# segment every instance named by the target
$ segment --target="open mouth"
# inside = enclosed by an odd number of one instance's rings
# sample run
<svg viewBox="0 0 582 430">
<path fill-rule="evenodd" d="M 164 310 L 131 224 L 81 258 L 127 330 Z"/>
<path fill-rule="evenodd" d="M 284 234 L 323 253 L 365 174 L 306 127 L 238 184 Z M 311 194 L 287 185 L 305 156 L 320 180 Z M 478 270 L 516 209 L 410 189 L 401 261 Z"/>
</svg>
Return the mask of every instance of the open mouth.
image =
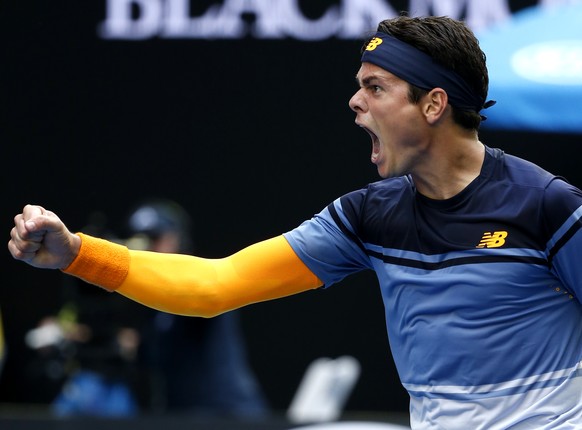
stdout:
<svg viewBox="0 0 582 430">
<path fill-rule="evenodd" d="M 380 151 L 380 143 L 378 138 L 376 134 L 369 129 L 363 126 L 361 126 L 369 135 L 371 139 L 372 143 L 372 148 L 371 159 L 372 163 L 376 163 L 378 159 Z"/>
</svg>

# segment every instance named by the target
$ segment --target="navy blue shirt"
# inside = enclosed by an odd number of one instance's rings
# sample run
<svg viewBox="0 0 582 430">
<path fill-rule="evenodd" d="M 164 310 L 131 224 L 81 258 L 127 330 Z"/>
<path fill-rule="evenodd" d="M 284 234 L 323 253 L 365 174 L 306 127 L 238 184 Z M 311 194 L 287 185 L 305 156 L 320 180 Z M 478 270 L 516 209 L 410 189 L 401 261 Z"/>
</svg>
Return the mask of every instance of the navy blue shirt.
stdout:
<svg viewBox="0 0 582 430">
<path fill-rule="evenodd" d="M 383 180 L 339 198 L 313 218 L 284 236 L 305 264 L 328 286 L 357 271 L 371 269 L 377 274 L 384 302 L 390 344 L 401 380 L 411 397 L 411 422 L 414 428 L 504 428 L 520 424 L 528 428 L 567 428 L 572 423 L 582 426 L 582 383 L 578 373 L 582 357 L 582 307 L 578 299 L 582 294 L 582 234 L 580 230 L 582 211 L 582 193 L 562 179 L 529 162 L 486 147 L 484 162 L 479 176 L 459 194 L 448 200 L 431 200 L 418 193 L 410 176 Z"/>
</svg>

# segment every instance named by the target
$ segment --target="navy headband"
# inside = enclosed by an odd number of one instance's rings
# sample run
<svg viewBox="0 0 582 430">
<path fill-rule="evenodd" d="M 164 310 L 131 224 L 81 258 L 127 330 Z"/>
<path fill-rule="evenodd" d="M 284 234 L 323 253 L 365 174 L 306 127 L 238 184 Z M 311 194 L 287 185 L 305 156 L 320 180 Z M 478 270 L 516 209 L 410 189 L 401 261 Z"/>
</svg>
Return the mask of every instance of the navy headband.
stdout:
<svg viewBox="0 0 582 430">
<path fill-rule="evenodd" d="M 487 102 L 473 90 L 459 74 L 452 70 L 439 64 L 428 55 L 414 47 L 396 38 L 382 32 L 377 32 L 367 45 L 362 55 L 361 61 L 375 64 L 409 83 L 422 89 L 429 91 L 437 87 L 444 89 L 448 96 L 449 102 L 452 106 L 461 110 L 478 112 L 482 109 L 490 106 L 495 102 Z"/>
</svg>

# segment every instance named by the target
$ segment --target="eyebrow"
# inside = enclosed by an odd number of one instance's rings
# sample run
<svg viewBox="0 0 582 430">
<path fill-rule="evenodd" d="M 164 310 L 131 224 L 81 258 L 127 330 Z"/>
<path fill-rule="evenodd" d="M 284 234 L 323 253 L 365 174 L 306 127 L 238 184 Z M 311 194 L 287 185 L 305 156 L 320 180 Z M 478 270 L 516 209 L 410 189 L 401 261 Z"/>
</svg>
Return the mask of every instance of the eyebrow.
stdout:
<svg viewBox="0 0 582 430">
<path fill-rule="evenodd" d="M 378 76 L 374 75 L 367 76 L 362 79 L 360 79 L 356 74 L 355 79 L 357 84 L 360 85 L 364 86 L 369 85 L 374 81 L 377 81 L 381 79 Z"/>
</svg>

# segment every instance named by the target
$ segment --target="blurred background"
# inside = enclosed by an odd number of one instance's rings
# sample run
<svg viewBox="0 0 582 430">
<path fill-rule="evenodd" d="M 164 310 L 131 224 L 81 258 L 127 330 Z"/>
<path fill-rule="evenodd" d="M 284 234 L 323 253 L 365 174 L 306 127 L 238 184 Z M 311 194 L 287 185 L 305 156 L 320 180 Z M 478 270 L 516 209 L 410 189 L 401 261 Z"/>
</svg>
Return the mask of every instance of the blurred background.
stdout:
<svg viewBox="0 0 582 430">
<path fill-rule="evenodd" d="M 196 255 L 221 258 L 249 244 L 290 230 L 341 195 L 377 179 L 376 170 L 369 162 L 369 137 L 353 124 L 354 116 L 346 104 L 354 91 L 362 38 L 381 20 L 408 9 L 412 15 L 443 14 L 466 19 L 478 34 L 492 65 L 490 94 L 499 103 L 484 114 L 491 116 L 481 131 L 481 141 L 532 161 L 582 187 L 582 120 L 582 58 L 582 3 L 578 1 L 522 1 L 268 0 L 262 1 L 114 0 L 23 0 L 0 3 L 0 124 L 2 207 L 0 218 L 7 242 L 13 216 L 27 203 L 40 204 L 58 214 L 72 230 L 89 230 L 122 241 L 132 235 L 127 222 L 137 203 L 154 196 L 176 201 L 189 215 Z M 238 325 L 247 363 L 273 416 L 284 416 L 310 363 L 321 357 L 354 356 L 360 365 L 360 374 L 343 407 L 347 415 L 383 418 L 406 416 L 408 400 L 391 361 L 379 291 L 374 275 L 362 272 L 325 291 L 316 291 L 277 301 L 253 305 L 238 311 Z M 54 351 L 48 355 L 26 342 L 27 334 L 52 315 L 66 322 L 71 298 L 88 290 L 106 303 L 114 296 L 68 280 L 59 272 L 36 270 L 12 260 L 7 251 L 1 253 L 0 305 L 4 335 L 3 366 L 0 376 L 0 419 L 36 410 L 44 414 L 62 389 L 74 351 Z M 125 302 L 110 307 L 96 318 L 103 322 L 142 312 L 140 305 Z"/>
</svg>

